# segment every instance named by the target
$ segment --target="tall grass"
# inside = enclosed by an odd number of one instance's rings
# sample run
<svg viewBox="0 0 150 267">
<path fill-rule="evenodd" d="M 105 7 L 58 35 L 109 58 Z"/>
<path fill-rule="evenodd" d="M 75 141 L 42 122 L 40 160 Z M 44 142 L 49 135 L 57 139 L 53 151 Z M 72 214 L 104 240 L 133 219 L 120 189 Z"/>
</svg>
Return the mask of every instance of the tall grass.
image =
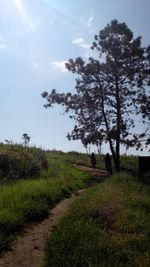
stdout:
<svg viewBox="0 0 150 267">
<path fill-rule="evenodd" d="M 54 154 L 48 155 L 49 168 L 41 173 L 39 177 L 38 176 L 31 179 L 22 179 L 7 183 L 1 184 L 0 189 L 1 192 L 0 197 L 0 252 L 10 247 L 11 242 L 14 238 L 17 232 L 23 229 L 23 228 L 28 221 L 35 221 L 39 220 L 48 215 L 49 208 L 51 207 L 58 201 L 64 197 L 69 195 L 80 188 L 85 187 L 90 179 L 90 175 L 77 170 L 67 163 L 67 156 L 62 156 L 59 160 L 59 156 Z"/>
<path fill-rule="evenodd" d="M 89 266 L 94 267 L 110 267 L 114 266 L 119 267 L 123 266 L 142 267 L 150 267 L 150 196 L 149 191 L 150 187 L 141 185 L 134 181 L 132 176 L 122 173 L 118 176 L 114 175 L 113 177 L 102 184 L 93 187 L 87 190 L 78 201 L 75 202 L 66 216 L 62 219 L 60 223 L 54 230 L 47 243 L 46 250 L 46 254 L 45 267 L 72 267 L 85 267 Z"/>
</svg>

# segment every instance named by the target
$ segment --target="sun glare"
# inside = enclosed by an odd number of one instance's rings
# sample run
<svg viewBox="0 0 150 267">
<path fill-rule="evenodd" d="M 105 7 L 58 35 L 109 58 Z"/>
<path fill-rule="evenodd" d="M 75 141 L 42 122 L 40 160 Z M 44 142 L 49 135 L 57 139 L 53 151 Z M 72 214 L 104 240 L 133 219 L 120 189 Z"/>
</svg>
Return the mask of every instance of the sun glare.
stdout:
<svg viewBox="0 0 150 267">
<path fill-rule="evenodd" d="M 14 4 L 15 2 L 16 8 L 21 19 L 25 27 L 32 29 L 34 28 L 34 23 L 28 14 L 26 9 L 25 8 L 25 7 L 22 0 L 13 0 Z"/>
</svg>

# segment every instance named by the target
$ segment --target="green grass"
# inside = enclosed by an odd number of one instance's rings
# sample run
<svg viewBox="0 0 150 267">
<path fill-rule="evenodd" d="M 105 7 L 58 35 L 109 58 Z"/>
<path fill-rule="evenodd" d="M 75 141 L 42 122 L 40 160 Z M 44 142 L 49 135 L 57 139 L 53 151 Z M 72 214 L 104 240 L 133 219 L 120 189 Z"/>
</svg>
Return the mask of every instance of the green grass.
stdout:
<svg viewBox="0 0 150 267">
<path fill-rule="evenodd" d="M 43 173 L 38 177 L 27 179 L 21 179 L 14 181 L 9 182 L 7 179 L 6 182 L 1 183 L 0 188 L 1 193 L 0 196 L 0 251 L 10 248 L 11 243 L 14 239 L 17 233 L 23 229 L 27 222 L 40 220 L 47 216 L 50 207 L 51 207 L 57 202 L 65 197 L 70 195 L 72 192 L 84 187 L 87 186 L 91 178 L 91 176 L 76 169 L 69 163 L 67 161 L 67 155 L 60 156 L 55 154 L 48 154 L 49 167 L 47 171 L 43 171 Z"/>
<path fill-rule="evenodd" d="M 27 223 L 31 221 L 37 221 L 42 219 L 47 216 L 49 210 L 55 203 L 68 196 L 73 192 L 85 187 L 91 184 L 91 175 L 87 173 L 84 173 L 72 167 L 73 163 L 90 166 L 90 159 L 86 154 L 72 153 L 67 154 L 58 152 L 47 153 L 48 163 L 48 170 L 41 171 L 40 174 L 36 175 L 32 179 L 28 177 L 21 177 L 19 173 L 17 178 L 13 179 L 9 177 L 1 177 L 0 182 L 0 192 L 1 190 L 0 199 L 0 252 L 10 248 L 13 240 L 19 232 L 23 230 Z M 21 146 L 12 145 L 12 147 L 1 144 L 1 152 L 6 151 L 6 155 L 9 149 L 15 150 L 16 148 L 19 153 L 23 151 Z M 40 158 L 45 160 L 45 156 L 42 151 L 35 148 L 27 149 L 27 151 L 33 155 L 38 151 Z M 98 168 L 104 168 L 104 164 L 103 155 L 96 158 L 98 163 Z M 19 170 L 16 168 L 17 174 Z M 10 155 L 13 157 L 10 150 Z M 23 165 L 22 158 L 21 161 Z"/>
<path fill-rule="evenodd" d="M 54 230 L 47 243 L 46 248 L 46 252 L 45 267 L 88 267 L 115 267 L 127 266 L 134 267 L 150 267 L 150 201 L 149 186 L 144 186 L 134 181 L 132 177 L 122 172 L 120 175 L 114 175 L 112 178 L 101 184 L 88 189 L 72 206 L 70 210 L 60 223 Z"/>
</svg>

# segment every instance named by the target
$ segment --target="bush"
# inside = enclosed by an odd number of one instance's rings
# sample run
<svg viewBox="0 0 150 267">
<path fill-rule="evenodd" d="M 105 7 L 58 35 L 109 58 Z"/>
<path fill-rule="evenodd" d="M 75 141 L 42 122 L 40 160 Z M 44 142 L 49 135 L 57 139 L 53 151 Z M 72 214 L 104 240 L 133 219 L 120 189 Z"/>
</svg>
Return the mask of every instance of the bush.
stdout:
<svg viewBox="0 0 150 267">
<path fill-rule="evenodd" d="M 42 169 L 47 169 L 48 165 L 47 159 L 46 157 L 46 153 L 40 149 L 34 148 L 36 147 L 26 148 L 20 145 L 7 145 L 1 144 L 0 147 L 0 177 L 5 177 L 13 179 L 21 178 L 26 177 L 31 177 L 39 174 Z"/>
</svg>

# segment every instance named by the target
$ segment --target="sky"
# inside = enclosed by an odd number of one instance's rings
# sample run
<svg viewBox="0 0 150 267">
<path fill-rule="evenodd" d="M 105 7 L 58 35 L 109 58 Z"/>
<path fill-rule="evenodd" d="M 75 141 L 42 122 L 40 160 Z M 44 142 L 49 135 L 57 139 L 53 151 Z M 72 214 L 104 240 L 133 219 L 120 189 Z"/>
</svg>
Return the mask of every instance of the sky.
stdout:
<svg viewBox="0 0 150 267">
<path fill-rule="evenodd" d="M 74 123 L 67 115 L 63 115 L 63 111 L 61 107 L 56 106 L 52 109 L 44 109 L 45 100 L 41 96 L 42 91 L 51 91 L 54 87 L 59 92 L 63 92 L 74 91 L 75 81 L 74 75 L 65 69 L 65 63 L 70 58 L 82 57 L 86 60 L 91 54 L 90 46 L 94 40 L 94 35 L 104 28 L 111 20 L 116 19 L 120 22 L 125 22 L 129 28 L 133 31 L 135 37 L 142 36 L 142 45 L 147 46 L 150 42 L 149 36 L 150 22 L 150 0 L 78 0 L 74 1 L 68 0 L 0 0 L 0 127 L 0 142 L 4 142 L 7 139 L 21 144 L 23 133 L 27 133 L 31 138 L 30 144 L 47 149 L 55 149 L 65 151 L 85 151 L 80 141 L 69 141 L 66 137 L 67 133 L 73 129 Z M 104 154 L 109 147 L 105 146 L 101 149 Z M 135 153 L 131 149 L 129 153 Z M 122 153 L 127 152 L 122 149 Z"/>
</svg>

